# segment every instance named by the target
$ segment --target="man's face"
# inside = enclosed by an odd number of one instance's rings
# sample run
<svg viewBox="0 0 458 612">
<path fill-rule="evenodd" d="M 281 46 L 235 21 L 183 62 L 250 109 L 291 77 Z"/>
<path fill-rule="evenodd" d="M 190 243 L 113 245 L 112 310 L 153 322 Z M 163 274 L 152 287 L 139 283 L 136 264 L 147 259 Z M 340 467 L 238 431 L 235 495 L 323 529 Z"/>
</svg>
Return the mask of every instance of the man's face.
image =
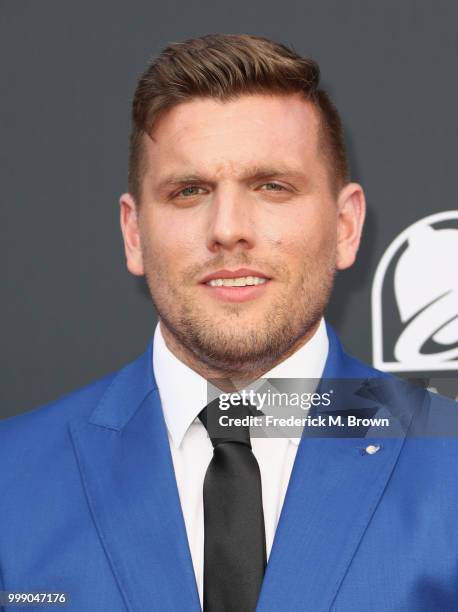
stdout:
<svg viewBox="0 0 458 612">
<path fill-rule="evenodd" d="M 278 359 L 314 330 L 328 301 L 336 268 L 351 265 L 341 246 L 354 230 L 342 214 L 343 205 L 333 194 L 326 162 L 319 150 L 318 115 L 313 107 L 297 95 L 257 95 L 243 95 L 231 103 L 210 99 L 198 99 L 178 105 L 166 113 L 158 122 L 151 139 L 145 138 L 146 172 L 143 179 L 141 201 L 137 216 L 135 204 L 127 193 L 121 200 L 121 217 L 129 270 L 135 274 L 145 274 L 154 304 L 168 334 L 203 363 L 231 374 L 243 366 L 254 371 Z"/>
</svg>

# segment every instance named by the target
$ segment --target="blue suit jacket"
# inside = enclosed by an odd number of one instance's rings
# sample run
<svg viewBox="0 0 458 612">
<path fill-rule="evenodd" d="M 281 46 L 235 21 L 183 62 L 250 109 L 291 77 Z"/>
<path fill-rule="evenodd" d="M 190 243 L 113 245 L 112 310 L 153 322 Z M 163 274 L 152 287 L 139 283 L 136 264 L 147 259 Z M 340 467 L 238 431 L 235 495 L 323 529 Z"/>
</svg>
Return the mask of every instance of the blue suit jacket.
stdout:
<svg viewBox="0 0 458 612">
<path fill-rule="evenodd" d="M 198 612 L 200 606 L 159 395 L 151 368 L 152 342 L 145 353 L 123 369 L 53 403 L 0 423 L 0 590 L 27 592 L 68 592 L 70 600 L 67 610 L 82 612 Z M 299 446 L 257 608 L 259 612 L 297 611 L 306 612 L 450 612 L 458 610 L 458 482 L 457 473 L 458 445 L 455 438 L 418 439 L 402 436 L 383 440 L 381 451 L 372 455 L 361 453 L 361 448 L 373 441 L 356 438 L 303 438 Z M 330 350 L 324 376 L 366 378 L 376 373 L 344 353 L 334 332 L 328 327 Z"/>
</svg>

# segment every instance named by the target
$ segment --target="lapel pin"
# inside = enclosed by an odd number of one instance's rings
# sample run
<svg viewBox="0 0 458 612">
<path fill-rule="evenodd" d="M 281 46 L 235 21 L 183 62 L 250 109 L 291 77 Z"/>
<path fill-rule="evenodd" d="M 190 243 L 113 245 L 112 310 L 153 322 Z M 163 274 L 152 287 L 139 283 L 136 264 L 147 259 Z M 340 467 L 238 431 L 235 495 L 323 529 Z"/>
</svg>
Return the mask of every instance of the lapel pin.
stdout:
<svg viewBox="0 0 458 612">
<path fill-rule="evenodd" d="M 375 454 L 376 453 L 380 450 L 381 446 L 379 445 L 368 445 L 365 449 L 365 453 L 371 455 Z"/>
</svg>

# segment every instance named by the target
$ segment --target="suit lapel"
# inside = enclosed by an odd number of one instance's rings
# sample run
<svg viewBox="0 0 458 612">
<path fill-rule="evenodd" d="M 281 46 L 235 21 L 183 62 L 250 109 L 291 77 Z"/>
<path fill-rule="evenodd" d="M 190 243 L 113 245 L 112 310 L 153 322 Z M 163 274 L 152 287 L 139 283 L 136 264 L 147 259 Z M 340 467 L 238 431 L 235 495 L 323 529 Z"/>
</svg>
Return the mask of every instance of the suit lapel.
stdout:
<svg viewBox="0 0 458 612">
<path fill-rule="evenodd" d="M 341 583 L 381 497 L 392 472 L 405 439 L 401 436 L 382 440 L 362 438 L 329 438 L 303 437 L 299 446 L 277 529 L 256 612 L 283 610 L 300 610 L 304 612 L 324 612 L 330 610 Z M 362 378 L 376 374 L 368 368 L 364 373 L 354 366 L 355 362 L 344 354 L 332 329 L 327 328 L 331 346 L 323 378 Z M 383 447 L 376 453 L 371 455 L 363 451 L 368 444 L 379 444 Z"/>
<path fill-rule="evenodd" d="M 200 605 L 174 473 L 167 434 L 158 393 L 152 372 L 151 343 L 148 351 L 134 362 L 119 372 L 88 421 L 79 418 L 71 422 L 70 429 L 86 495 L 97 530 L 128 610 L 132 612 L 156 611 L 161 612 L 181 610 L 200 611 Z"/>
</svg>

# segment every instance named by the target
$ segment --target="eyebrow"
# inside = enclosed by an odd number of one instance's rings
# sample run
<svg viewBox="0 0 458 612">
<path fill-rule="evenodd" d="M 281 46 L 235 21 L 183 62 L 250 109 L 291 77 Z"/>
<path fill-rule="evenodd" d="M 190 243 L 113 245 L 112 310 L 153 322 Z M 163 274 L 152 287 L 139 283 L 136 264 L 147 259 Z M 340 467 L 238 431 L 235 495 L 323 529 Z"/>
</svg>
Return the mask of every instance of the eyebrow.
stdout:
<svg viewBox="0 0 458 612">
<path fill-rule="evenodd" d="M 253 180 L 260 180 L 269 178 L 288 177 L 306 181 L 306 175 L 304 171 L 286 166 L 276 165 L 278 166 L 260 166 L 248 167 L 236 178 L 240 181 L 245 182 Z M 193 184 L 200 183 L 215 184 L 216 181 L 208 176 L 200 174 L 178 174 L 172 173 L 161 180 L 157 186 L 158 191 L 184 184 Z"/>
</svg>

